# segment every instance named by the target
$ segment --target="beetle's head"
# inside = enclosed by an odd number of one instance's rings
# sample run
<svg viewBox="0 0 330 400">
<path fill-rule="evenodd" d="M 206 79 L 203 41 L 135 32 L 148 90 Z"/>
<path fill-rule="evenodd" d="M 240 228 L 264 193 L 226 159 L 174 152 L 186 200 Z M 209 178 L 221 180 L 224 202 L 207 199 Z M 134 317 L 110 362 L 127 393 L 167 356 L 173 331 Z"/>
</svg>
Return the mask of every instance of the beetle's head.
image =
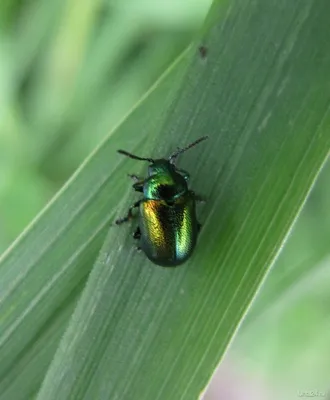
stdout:
<svg viewBox="0 0 330 400">
<path fill-rule="evenodd" d="M 176 172 L 176 170 L 175 166 L 165 159 L 160 159 L 156 160 L 152 160 L 154 161 L 148 166 L 148 176 L 160 175 L 165 174 L 165 175 L 170 174 L 172 174 Z"/>
<path fill-rule="evenodd" d="M 175 163 L 178 156 L 208 138 L 208 136 L 204 136 L 183 148 L 178 148 L 177 151 L 171 154 L 168 159 L 156 159 L 140 157 L 123 150 L 118 150 L 119 153 L 127 156 L 133 159 L 144 161 L 148 161 L 150 164 L 148 170 L 148 177 L 144 182 L 144 194 L 146 198 L 153 199 L 161 199 L 169 202 L 173 202 L 178 197 L 187 191 L 187 182 L 189 177 L 188 174 L 183 171 L 176 168 Z"/>
</svg>

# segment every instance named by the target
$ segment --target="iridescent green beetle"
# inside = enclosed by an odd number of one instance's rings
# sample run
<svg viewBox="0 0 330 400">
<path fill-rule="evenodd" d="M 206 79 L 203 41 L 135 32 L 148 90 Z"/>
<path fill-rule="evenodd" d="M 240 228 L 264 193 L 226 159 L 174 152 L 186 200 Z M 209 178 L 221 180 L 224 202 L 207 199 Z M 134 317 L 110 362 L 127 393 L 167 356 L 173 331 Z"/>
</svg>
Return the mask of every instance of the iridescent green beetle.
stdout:
<svg viewBox="0 0 330 400">
<path fill-rule="evenodd" d="M 140 241 L 137 249 L 141 249 L 152 262 L 158 265 L 170 267 L 174 267 L 183 263 L 190 257 L 195 247 L 198 233 L 201 226 L 197 220 L 195 206 L 196 201 L 203 201 L 194 192 L 188 189 L 189 173 L 176 167 L 175 162 L 179 155 L 208 138 L 204 136 L 182 149 L 178 148 L 168 159 L 158 159 L 144 158 L 136 156 L 123 150 L 118 150 L 119 153 L 134 159 L 150 162 L 147 179 L 141 179 L 134 175 L 128 175 L 136 182 L 132 185 L 135 191 L 142 192 L 144 197 L 130 207 L 126 216 L 116 221 L 118 225 L 129 220 L 133 217 L 133 208 L 139 208 L 139 224 L 133 236 Z"/>
</svg>

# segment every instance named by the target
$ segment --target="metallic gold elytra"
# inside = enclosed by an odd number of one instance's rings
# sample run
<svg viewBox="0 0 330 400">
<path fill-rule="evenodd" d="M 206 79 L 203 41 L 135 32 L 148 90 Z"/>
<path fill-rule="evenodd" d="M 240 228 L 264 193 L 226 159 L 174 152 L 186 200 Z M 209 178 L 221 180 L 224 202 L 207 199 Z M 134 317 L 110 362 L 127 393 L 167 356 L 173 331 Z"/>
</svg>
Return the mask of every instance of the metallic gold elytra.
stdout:
<svg viewBox="0 0 330 400">
<path fill-rule="evenodd" d="M 140 206 L 141 247 L 152 260 L 167 260 L 172 263 L 181 262 L 190 256 L 195 244 L 197 233 L 197 225 L 193 219 L 195 210 L 194 201 L 188 192 L 175 201 L 173 204 L 169 204 L 164 201 L 156 200 L 150 200 L 142 202 Z"/>
<path fill-rule="evenodd" d="M 165 206 L 164 202 L 156 201 L 149 201 L 147 202 L 143 202 L 142 209 L 143 214 L 145 219 L 143 225 L 145 228 L 146 232 L 151 239 L 151 240 L 156 247 L 160 253 L 164 253 L 166 250 L 166 234 L 165 227 L 162 223 L 161 219 L 159 217 L 159 213 L 161 209 Z"/>
</svg>

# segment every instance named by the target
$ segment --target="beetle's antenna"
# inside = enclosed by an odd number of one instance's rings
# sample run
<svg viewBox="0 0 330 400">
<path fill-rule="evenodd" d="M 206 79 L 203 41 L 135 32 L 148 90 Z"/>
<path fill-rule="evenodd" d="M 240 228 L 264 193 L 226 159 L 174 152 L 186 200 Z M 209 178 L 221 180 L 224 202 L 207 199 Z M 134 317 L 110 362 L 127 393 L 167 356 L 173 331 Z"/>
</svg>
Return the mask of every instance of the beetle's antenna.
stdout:
<svg viewBox="0 0 330 400">
<path fill-rule="evenodd" d="M 150 158 L 143 158 L 132 154 L 126 151 L 122 150 L 117 150 L 118 152 L 119 153 L 124 155 L 130 158 L 143 161 L 147 161 L 151 163 L 154 163 L 154 160 Z"/>
<path fill-rule="evenodd" d="M 178 150 L 169 157 L 169 162 L 172 163 L 173 163 L 178 155 L 183 153 L 189 149 L 193 147 L 203 141 L 209 138 L 207 137 L 209 136 L 203 136 L 187 146 L 183 148 L 178 148 Z"/>
</svg>

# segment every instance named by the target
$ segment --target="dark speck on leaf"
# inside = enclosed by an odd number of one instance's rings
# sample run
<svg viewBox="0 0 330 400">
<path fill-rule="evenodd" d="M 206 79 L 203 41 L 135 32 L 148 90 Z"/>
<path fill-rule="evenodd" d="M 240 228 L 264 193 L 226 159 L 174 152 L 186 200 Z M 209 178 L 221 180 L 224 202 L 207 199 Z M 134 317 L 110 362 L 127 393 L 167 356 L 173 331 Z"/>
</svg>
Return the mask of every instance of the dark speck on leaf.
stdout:
<svg viewBox="0 0 330 400">
<path fill-rule="evenodd" d="M 200 46 L 198 50 L 199 50 L 199 53 L 202 59 L 206 59 L 208 51 L 208 48 L 207 47 L 202 45 L 203 46 Z"/>
</svg>

